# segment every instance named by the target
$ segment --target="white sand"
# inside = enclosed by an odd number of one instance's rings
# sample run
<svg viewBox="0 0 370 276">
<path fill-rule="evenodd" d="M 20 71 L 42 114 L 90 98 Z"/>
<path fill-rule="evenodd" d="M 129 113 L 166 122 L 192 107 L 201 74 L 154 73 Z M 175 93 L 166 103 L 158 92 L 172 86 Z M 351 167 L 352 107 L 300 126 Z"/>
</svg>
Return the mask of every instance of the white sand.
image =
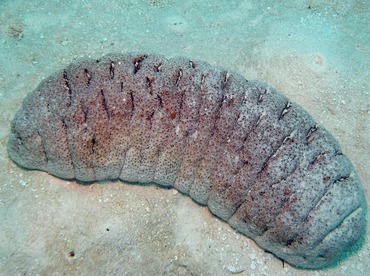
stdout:
<svg viewBox="0 0 370 276">
<path fill-rule="evenodd" d="M 40 81 L 56 70 L 81 57 L 97 57 L 110 52 L 154 52 L 170 56 L 186 56 L 238 71 L 249 79 L 258 79 L 266 82 L 300 104 L 337 137 L 345 153 L 353 162 L 362 180 L 369 200 L 370 158 L 370 2 L 366 0 L 328 0 L 252 1 L 142 0 L 80 1 L 0 0 L 0 275 L 52 275 L 141 275 L 318 275 L 370 275 L 370 250 L 369 235 L 361 250 L 334 268 L 323 271 L 306 271 L 293 268 L 257 247 L 254 242 L 239 234 L 189 199 L 173 190 L 128 185 L 118 182 L 87 186 L 60 180 L 42 172 L 22 170 L 9 160 L 6 151 L 6 143 L 10 122 L 26 94 L 35 88 Z"/>
</svg>

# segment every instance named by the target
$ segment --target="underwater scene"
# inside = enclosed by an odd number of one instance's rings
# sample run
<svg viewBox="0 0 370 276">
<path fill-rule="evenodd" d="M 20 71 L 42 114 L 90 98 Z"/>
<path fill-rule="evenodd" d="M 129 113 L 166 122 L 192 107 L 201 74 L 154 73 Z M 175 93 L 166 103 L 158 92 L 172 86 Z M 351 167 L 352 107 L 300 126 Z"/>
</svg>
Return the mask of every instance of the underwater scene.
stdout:
<svg viewBox="0 0 370 276">
<path fill-rule="evenodd" d="M 370 275 L 370 248 L 368 210 L 370 182 L 370 2 L 366 0 L 300 0 L 296 1 L 246 0 L 215 1 L 145 0 L 80 1 L 0 0 L 0 241 L 0 275 Z"/>
</svg>

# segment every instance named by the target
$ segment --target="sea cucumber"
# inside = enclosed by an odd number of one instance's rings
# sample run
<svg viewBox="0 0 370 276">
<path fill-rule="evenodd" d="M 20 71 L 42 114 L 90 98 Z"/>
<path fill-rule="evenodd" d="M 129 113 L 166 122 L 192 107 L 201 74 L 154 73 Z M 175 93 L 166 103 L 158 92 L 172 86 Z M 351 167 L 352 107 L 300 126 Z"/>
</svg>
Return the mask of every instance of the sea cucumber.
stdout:
<svg viewBox="0 0 370 276">
<path fill-rule="evenodd" d="M 348 158 L 343 154 L 339 145 L 330 133 L 314 122 L 311 116 L 299 106 L 263 83 L 247 80 L 237 73 L 212 66 L 204 62 L 180 58 L 167 58 L 154 54 L 110 54 L 98 60 L 87 59 L 74 63 L 43 81 L 24 101 L 13 121 L 7 146 L 10 158 L 22 167 L 44 171 L 64 179 L 75 179 L 82 182 L 92 182 L 107 179 L 117 179 L 133 183 L 153 183 L 160 186 L 173 187 L 200 204 L 208 206 L 212 213 L 228 223 L 238 231 L 255 240 L 261 247 L 293 265 L 302 268 L 321 268 L 337 262 L 345 251 L 359 243 L 364 233 L 366 208 L 364 193 L 358 176 Z"/>
</svg>

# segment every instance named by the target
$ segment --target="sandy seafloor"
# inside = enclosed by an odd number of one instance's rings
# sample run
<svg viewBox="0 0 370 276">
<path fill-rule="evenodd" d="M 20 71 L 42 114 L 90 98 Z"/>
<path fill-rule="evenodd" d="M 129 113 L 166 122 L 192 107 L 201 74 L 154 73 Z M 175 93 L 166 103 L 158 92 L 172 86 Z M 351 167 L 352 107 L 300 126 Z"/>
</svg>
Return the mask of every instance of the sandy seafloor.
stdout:
<svg viewBox="0 0 370 276">
<path fill-rule="evenodd" d="M 370 121 L 370 2 L 366 0 L 333 0 L 259 1 L 139 0 L 84 1 L 0 0 L 0 7 L 0 275 L 254 275 L 370 275 L 370 254 L 369 231 L 363 248 L 332 269 L 312 271 L 296 269 L 262 250 L 251 240 L 237 233 L 226 224 L 211 215 L 209 211 L 174 190 L 128 185 L 121 182 L 110 182 L 86 186 L 58 179 L 43 172 L 22 170 L 9 160 L 6 150 L 6 143 L 12 119 L 27 93 L 34 89 L 41 80 L 71 62 L 84 57 L 97 58 L 106 53 L 132 51 L 162 54 L 166 56 L 186 56 L 194 60 L 198 59 L 239 72 L 248 79 L 256 79 L 266 82 L 304 107 L 321 124 L 331 131 L 341 143 L 344 153 L 350 157 L 362 180 L 368 200 L 370 196 L 370 135 L 369 131 Z"/>
</svg>

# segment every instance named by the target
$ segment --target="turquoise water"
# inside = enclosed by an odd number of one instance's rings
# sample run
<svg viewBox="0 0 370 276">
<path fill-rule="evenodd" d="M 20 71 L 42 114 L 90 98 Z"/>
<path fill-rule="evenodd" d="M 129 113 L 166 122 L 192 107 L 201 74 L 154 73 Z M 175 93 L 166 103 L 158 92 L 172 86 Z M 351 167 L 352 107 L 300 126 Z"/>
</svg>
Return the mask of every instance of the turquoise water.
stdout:
<svg viewBox="0 0 370 276">
<path fill-rule="evenodd" d="M 225 275 L 236 273 L 243 275 L 278 274 L 310 275 L 316 272 L 296 270 L 259 249 L 254 243 L 211 216 L 208 211 L 172 190 L 158 190 L 153 187 L 135 187 L 117 183 L 81 187 L 72 182 L 62 181 L 40 172 L 31 172 L 20 169 L 7 159 L 6 146 L 10 122 L 23 99 L 42 79 L 71 62 L 84 57 L 97 58 L 106 53 L 131 51 L 157 53 L 167 56 L 185 56 L 237 71 L 248 79 L 256 79 L 266 82 L 301 105 L 338 138 L 345 152 L 353 162 L 362 180 L 365 190 L 369 190 L 369 131 L 370 5 L 368 1 L 284 1 L 284 5 L 276 1 L 177 1 L 173 0 L 151 1 L 25 1 L 2 1 L 0 3 L 0 107 L 0 156 L 1 160 L 0 215 L 0 271 L 7 275 L 22 273 L 29 274 L 49 274 L 53 272 L 72 274 L 94 273 L 99 274 L 172 274 L 190 273 L 208 275 Z M 361 250 L 338 266 L 325 272 L 329 275 L 370 274 L 368 240 Z"/>
</svg>

